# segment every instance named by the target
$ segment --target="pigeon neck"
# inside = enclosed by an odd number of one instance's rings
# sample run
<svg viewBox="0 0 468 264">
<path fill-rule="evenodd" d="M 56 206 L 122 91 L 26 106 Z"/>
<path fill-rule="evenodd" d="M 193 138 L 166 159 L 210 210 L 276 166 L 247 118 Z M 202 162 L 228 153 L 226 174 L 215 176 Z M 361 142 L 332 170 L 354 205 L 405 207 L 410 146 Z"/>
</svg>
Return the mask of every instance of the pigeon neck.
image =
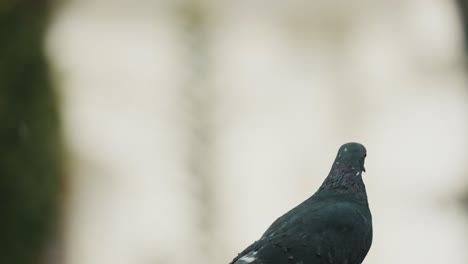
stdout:
<svg viewBox="0 0 468 264">
<path fill-rule="evenodd" d="M 332 168 L 332 170 L 319 189 L 319 192 L 325 191 L 330 192 L 334 192 L 340 194 L 347 194 L 354 195 L 358 198 L 367 200 L 366 190 L 364 183 L 362 179 L 362 170 L 354 168 L 350 168 L 343 170 L 339 168 Z"/>
</svg>

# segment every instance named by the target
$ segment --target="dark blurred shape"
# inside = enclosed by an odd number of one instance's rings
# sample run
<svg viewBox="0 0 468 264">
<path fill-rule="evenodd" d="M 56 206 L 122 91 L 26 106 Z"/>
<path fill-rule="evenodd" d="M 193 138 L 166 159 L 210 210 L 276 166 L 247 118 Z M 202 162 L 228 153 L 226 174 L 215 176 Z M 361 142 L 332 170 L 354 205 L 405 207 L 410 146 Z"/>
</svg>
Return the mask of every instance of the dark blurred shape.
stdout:
<svg viewBox="0 0 468 264">
<path fill-rule="evenodd" d="M 468 51 L 468 1 L 466 0 L 457 0 L 458 4 L 459 13 L 460 17 L 464 32 L 465 46 L 466 51 Z"/>
<path fill-rule="evenodd" d="M 462 24 L 465 43 L 465 61 L 467 61 L 468 59 L 468 1 L 466 0 L 457 0 L 460 19 L 461 24 Z M 466 210 L 468 211 L 468 187 L 467 190 L 461 199 L 464 205 Z"/>
<path fill-rule="evenodd" d="M 43 262 L 46 255 L 47 245 L 55 239 L 58 214 L 58 200 L 59 180 L 61 172 L 60 159 L 60 137 L 58 127 L 59 121 L 55 97 L 48 75 L 48 69 L 43 49 L 43 44 L 49 8 L 49 2 L 41 0 L 0 0 L 0 7 L 0 197 L 1 205 L 0 228 L 0 263 L 35 264 Z"/>
</svg>

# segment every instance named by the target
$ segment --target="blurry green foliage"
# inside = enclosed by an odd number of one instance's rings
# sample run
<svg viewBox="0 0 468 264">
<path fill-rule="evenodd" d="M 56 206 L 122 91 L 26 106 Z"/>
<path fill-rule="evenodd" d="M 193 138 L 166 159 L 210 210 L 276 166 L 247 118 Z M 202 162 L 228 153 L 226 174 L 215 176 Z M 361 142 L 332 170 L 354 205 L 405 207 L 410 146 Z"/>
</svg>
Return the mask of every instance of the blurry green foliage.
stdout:
<svg viewBox="0 0 468 264">
<path fill-rule="evenodd" d="M 54 231 L 57 224 L 59 179 L 61 173 L 60 160 L 60 139 L 58 127 L 59 122 L 55 97 L 48 76 L 48 69 L 43 50 L 43 42 L 47 19 L 48 3 L 42 0 L 0 0 L 0 204 L 0 263 L 37 264 L 43 256 L 44 245 L 54 236 Z"/>
</svg>

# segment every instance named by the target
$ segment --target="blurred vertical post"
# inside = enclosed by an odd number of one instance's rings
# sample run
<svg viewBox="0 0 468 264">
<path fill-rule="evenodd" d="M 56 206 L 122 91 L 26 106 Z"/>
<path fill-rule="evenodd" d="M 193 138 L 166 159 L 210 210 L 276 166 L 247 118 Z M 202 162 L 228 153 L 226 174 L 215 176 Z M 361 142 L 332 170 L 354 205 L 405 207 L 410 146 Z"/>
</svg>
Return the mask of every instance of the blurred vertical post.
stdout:
<svg viewBox="0 0 468 264">
<path fill-rule="evenodd" d="M 47 64 L 43 50 L 43 42 L 49 5 L 46 0 L 1 0 L 0 5 L 0 171 L 0 199 L 1 203 L 0 228 L 0 263 L 33 264 L 45 262 L 47 244 L 52 241 L 57 223 L 57 206 L 58 183 L 60 171 L 59 148 L 58 116 L 55 98 L 48 76 Z"/>
<path fill-rule="evenodd" d="M 187 113 L 190 138 L 188 148 L 188 167 L 192 180 L 191 184 L 196 202 L 196 225 L 198 236 L 196 240 L 205 263 L 213 259 L 213 252 L 210 251 L 213 242 L 214 230 L 214 214 L 215 208 L 213 187 L 214 185 L 212 171 L 213 162 L 212 155 L 213 141 L 214 137 L 212 120 L 213 106 L 214 101 L 212 88 L 209 83 L 209 58 L 206 13 L 203 1 L 197 0 L 184 0 L 180 10 L 180 20 L 182 24 L 185 44 L 187 48 L 186 52 L 187 72 L 185 87 L 184 86 L 185 104 Z"/>
<path fill-rule="evenodd" d="M 468 68 L 468 2 L 465 0 L 457 0 L 460 19 L 461 24 L 462 26 L 464 38 L 465 52 L 465 68 Z M 468 211 L 468 190 L 467 190 L 464 195 L 463 202 L 465 206 L 465 207 Z"/>
<path fill-rule="evenodd" d="M 465 49 L 468 53 L 468 2 L 465 0 L 457 0 L 458 4 L 458 6 L 461 22 L 464 32 L 465 45 Z"/>
</svg>

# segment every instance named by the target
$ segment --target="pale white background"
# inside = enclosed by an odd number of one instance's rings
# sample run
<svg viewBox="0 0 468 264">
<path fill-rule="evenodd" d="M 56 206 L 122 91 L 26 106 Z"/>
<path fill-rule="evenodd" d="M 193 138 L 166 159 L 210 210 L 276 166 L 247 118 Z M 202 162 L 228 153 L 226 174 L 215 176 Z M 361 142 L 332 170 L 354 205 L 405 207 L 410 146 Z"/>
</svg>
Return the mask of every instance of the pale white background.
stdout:
<svg viewBox="0 0 468 264">
<path fill-rule="evenodd" d="M 468 261 L 467 219 L 458 200 L 467 187 L 468 91 L 463 58 L 462 36 L 454 3 L 445 0 L 311 1 L 224 1 L 76 0 L 67 2 L 56 9 L 48 37 L 48 52 L 62 99 L 64 128 L 69 157 L 70 190 L 64 223 L 65 259 L 66 264 L 227 263 L 246 246 L 258 238 L 274 219 L 315 192 L 328 171 L 339 146 L 348 141 L 361 141 L 368 149 L 366 181 L 374 222 L 374 243 L 364 263 L 399 264 L 464 264 Z"/>
</svg>

